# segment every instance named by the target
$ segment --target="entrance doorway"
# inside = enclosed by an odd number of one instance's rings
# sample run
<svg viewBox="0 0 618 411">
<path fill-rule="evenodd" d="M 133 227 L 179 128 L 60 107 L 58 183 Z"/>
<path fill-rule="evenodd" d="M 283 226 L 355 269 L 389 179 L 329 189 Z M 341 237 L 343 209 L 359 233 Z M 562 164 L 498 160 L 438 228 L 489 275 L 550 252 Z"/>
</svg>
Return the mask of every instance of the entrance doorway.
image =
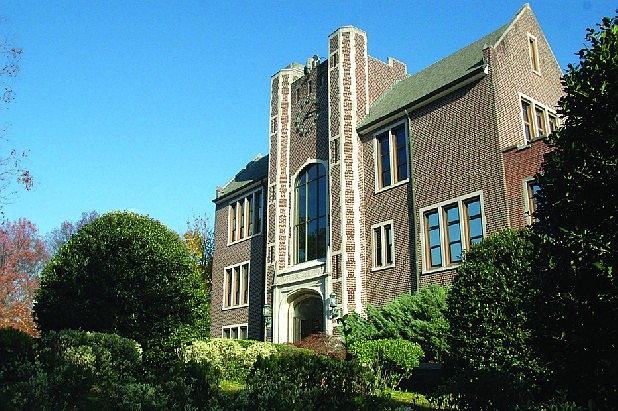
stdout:
<svg viewBox="0 0 618 411">
<path fill-rule="evenodd" d="M 324 332 L 323 303 L 322 298 L 317 294 L 307 294 L 298 298 L 293 305 L 293 342 L 299 341 L 314 333 Z"/>
</svg>

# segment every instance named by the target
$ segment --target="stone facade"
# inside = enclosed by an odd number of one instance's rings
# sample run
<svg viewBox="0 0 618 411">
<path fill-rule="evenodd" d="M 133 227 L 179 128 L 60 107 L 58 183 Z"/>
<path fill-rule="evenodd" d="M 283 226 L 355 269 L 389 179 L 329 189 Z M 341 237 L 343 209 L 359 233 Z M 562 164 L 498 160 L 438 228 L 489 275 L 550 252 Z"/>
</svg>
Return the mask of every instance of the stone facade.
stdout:
<svg viewBox="0 0 618 411">
<path fill-rule="evenodd" d="M 506 227 L 521 227 L 528 224 L 526 182 L 538 172 L 547 148 L 540 137 L 526 135 L 521 101 L 533 103 L 532 113 L 543 117 L 531 132 L 547 130 L 561 93 L 560 77 L 562 73 L 528 4 L 507 25 L 417 74 L 409 75 L 404 63 L 391 58 L 385 63 L 368 55 L 368 35 L 351 25 L 339 28 L 328 37 L 328 56 L 323 62 L 316 55 L 304 65 L 293 63 L 272 76 L 268 157 L 255 161 L 217 192 L 211 316 L 213 337 L 223 335 L 229 326 L 246 325 L 248 338 L 285 342 L 295 341 L 315 331 L 337 334 L 338 318 L 352 311 L 362 313 L 368 303 L 382 305 L 401 295 L 435 282 L 449 284 L 454 278 L 458 252 L 481 238 Z M 242 211 L 230 207 L 255 190 L 262 190 L 262 231 L 239 241 L 230 241 L 231 225 L 238 227 L 258 209 L 247 200 Z M 224 277 L 231 267 L 249 263 L 249 303 L 230 307 L 226 299 L 231 291 Z M 321 222 L 326 209 L 326 228 Z"/>
</svg>

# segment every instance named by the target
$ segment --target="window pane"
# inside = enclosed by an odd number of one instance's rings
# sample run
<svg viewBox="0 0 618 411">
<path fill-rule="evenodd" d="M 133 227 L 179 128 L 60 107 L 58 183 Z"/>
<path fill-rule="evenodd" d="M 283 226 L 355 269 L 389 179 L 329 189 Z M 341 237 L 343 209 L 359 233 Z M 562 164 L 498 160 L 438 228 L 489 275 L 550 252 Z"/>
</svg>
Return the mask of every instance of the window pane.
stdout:
<svg viewBox="0 0 618 411">
<path fill-rule="evenodd" d="M 243 295 L 242 304 L 246 304 L 249 302 L 248 297 L 249 299 L 248 293 L 249 271 L 249 266 L 250 265 L 246 264 L 242 266 L 242 283 Z"/>
<path fill-rule="evenodd" d="M 252 195 L 250 196 L 249 196 L 247 200 L 248 200 L 248 235 L 253 235 L 254 214 L 255 210 L 254 211 L 253 199 L 253 195 Z"/>
<path fill-rule="evenodd" d="M 307 228 L 307 261 L 313 260 L 317 258 L 318 253 L 317 252 L 318 230 L 318 224 L 317 220 L 309 221 Z"/>
<path fill-rule="evenodd" d="M 430 230 L 429 234 L 430 246 L 440 245 L 440 234 L 439 229 L 432 229 L 434 230 Z"/>
<path fill-rule="evenodd" d="M 306 223 L 301 223 L 297 228 L 297 247 L 298 253 L 297 258 L 297 262 L 302 262 L 306 261 Z"/>
<path fill-rule="evenodd" d="M 395 137 L 396 151 L 396 157 L 395 162 L 397 166 L 397 171 L 396 182 L 401 181 L 407 179 L 407 155 L 406 153 L 407 149 L 405 135 L 405 129 L 403 125 L 401 125 L 392 130 Z"/>
<path fill-rule="evenodd" d="M 386 250 L 386 264 L 392 264 L 393 262 L 393 234 L 392 229 L 390 224 L 385 226 L 385 230 Z"/>
<path fill-rule="evenodd" d="M 378 267 L 382 266 L 383 262 L 382 261 L 382 232 L 381 227 L 378 227 L 374 229 L 374 264 L 377 268 Z"/>
<path fill-rule="evenodd" d="M 240 217 L 239 237 L 240 239 L 244 238 L 245 230 L 245 201 L 243 200 L 238 203 L 238 206 Z"/>
<path fill-rule="evenodd" d="M 472 202 L 467 203 L 468 215 L 471 216 L 476 216 L 481 214 L 480 207 L 480 201 L 477 200 Z"/>
<path fill-rule="evenodd" d="M 389 134 L 390 133 L 386 132 L 378 137 L 379 157 L 379 172 L 381 187 L 385 187 L 391 185 L 391 179 L 389 145 Z"/>
<path fill-rule="evenodd" d="M 312 181 L 317 179 L 318 173 L 318 169 L 317 164 L 313 164 L 309 166 L 308 167 L 307 171 L 308 175 L 308 180 L 306 181 Z"/>
<path fill-rule="evenodd" d="M 226 295 L 226 301 L 225 306 L 228 307 L 232 305 L 232 295 L 233 291 L 232 276 L 232 271 L 233 270 L 229 269 L 226 272 L 226 288 L 227 286 Z"/>
<path fill-rule="evenodd" d="M 449 240 L 451 243 L 456 242 L 461 240 L 461 235 L 460 224 L 453 224 L 448 226 L 448 236 Z"/>
<path fill-rule="evenodd" d="M 430 214 L 427 214 L 428 222 L 430 228 L 433 227 L 437 227 L 439 223 L 437 211 L 435 211 Z"/>
<path fill-rule="evenodd" d="M 235 339 L 239 338 L 238 337 L 238 329 L 235 327 L 230 329 L 230 338 Z"/>
<path fill-rule="evenodd" d="M 258 233 L 261 231 L 262 215 L 262 192 L 261 190 L 255 193 L 255 207 L 254 228 L 253 226 L 254 233 Z"/>
<path fill-rule="evenodd" d="M 522 113 L 524 125 L 524 129 L 526 141 L 527 143 L 532 137 L 532 125 L 530 108 L 531 108 L 529 103 L 525 101 L 522 100 Z"/>
<path fill-rule="evenodd" d="M 297 218 L 297 223 L 303 222 L 307 219 L 306 206 L 306 186 L 301 186 L 297 188 L 297 211 L 298 209 Z"/>
<path fill-rule="evenodd" d="M 469 241 L 470 245 L 475 244 L 481 241 L 483 237 L 482 218 L 480 204 L 480 200 L 476 199 L 476 200 L 466 203 L 466 212 L 468 220 L 467 224 L 468 226 L 468 231 Z"/>
<path fill-rule="evenodd" d="M 240 334 L 239 338 L 244 340 L 247 339 L 247 327 L 245 326 L 241 326 L 240 329 Z"/>
<path fill-rule="evenodd" d="M 481 241 L 483 237 L 482 223 L 482 219 L 480 217 L 472 220 L 471 219 L 469 224 L 470 238 L 470 242 L 471 244 L 475 244 Z"/>
<path fill-rule="evenodd" d="M 230 337 L 230 330 L 229 328 L 225 328 L 223 331 L 223 337 L 227 339 L 231 338 Z"/>
<path fill-rule="evenodd" d="M 432 267 L 437 267 L 442 265 L 441 252 L 440 246 L 436 248 L 432 248 L 430 253 L 430 257 L 431 261 L 430 263 Z"/>
<path fill-rule="evenodd" d="M 230 218 L 231 232 L 230 241 L 234 241 L 237 239 L 236 236 L 237 217 L 236 208 L 236 203 L 234 203 L 230 206 L 230 210 L 231 220 Z"/>
<path fill-rule="evenodd" d="M 538 135 L 546 135 L 548 134 L 546 128 L 545 123 L 545 112 L 541 108 L 535 107 L 535 111 L 537 126 Z"/>
<path fill-rule="evenodd" d="M 317 180 L 313 180 L 308 183 L 307 195 L 308 199 L 307 204 L 307 218 L 310 220 L 317 218 L 318 214 L 318 185 Z"/>
<path fill-rule="evenodd" d="M 240 292 L 241 294 L 240 285 L 240 267 L 235 267 L 234 270 L 233 286 L 234 290 L 234 299 L 232 303 L 235 306 L 239 304 L 240 300 Z"/>
<path fill-rule="evenodd" d="M 450 258 L 451 262 L 455 263 L 456 262 L 461 262 L 461 257 L 462 251 L 461 242 L 458 242 L 450 244 Z"/>
</svg>

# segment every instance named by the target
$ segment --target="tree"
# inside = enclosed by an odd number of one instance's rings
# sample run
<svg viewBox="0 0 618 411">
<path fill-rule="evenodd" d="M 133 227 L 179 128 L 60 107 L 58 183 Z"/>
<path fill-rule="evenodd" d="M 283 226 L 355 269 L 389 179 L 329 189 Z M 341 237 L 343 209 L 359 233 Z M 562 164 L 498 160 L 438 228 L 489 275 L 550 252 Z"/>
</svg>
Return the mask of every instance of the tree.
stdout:
<svg viewBox="0 0 618 411">
<path fill-rule="evenodd" d="M 214 235 L 213 230 L 209 223 L 207 217 L 201 216 L 193 216 L 191 220 L 187 220 L 187 231 L 182 235 L 183 239 L 191 257 L 195 262 L 209 290 L 210 289 L 212 274 L 212 267 L 214 244 Z"/>
<path fill-rule="evenodd" d="M 38 235 L 37 228 L 29 221 L 25 219 L 20 219 L 15 222 L 5 221 L 0 226 L 0 328 L 11 327 L 35 336 L 37 332 L 32 316 L 33 295 L 38 285 L 38 277 L 47 259 L 47 255 L 43 241 Z"/>
<path fill-rule="evenodd" d="M 89 212 L 82 212 L 81 218 L 76 222 L 65 221 L 57 228 L 53 230 L 46 235 L 46 244 L 48 252 L 52 256 L 56 254 L 60 249 L 80 228 L 96 219 L 100 216 L 97 211 L 93 210 Z"/>
<path fill-rule="evenodd" d="M 22 166 L 22 161 L 27 155 L 26 151 L 19 151 L 13 148 L 8 148 L 2 147 L 0 150 L 0 206 L 6 202 L 13 193 L 12 187 L 15 183 L 29 190 L 32 186 L 33 181 L 30 172 Z M 19 73 L 19 63 L 22 53 L 22 49 L 15 47 L 6 39 L 0 39 L 0 91 L 1 95 L 0 110 L 2 110 L 4 105 L 10 103 L 14 98 L 14 94 L 10 82 L 11 79 Z M 4 130 L 0 128 L 0 141 L 6 142 L 4 135 Z"/>
<path fill-rule="evenodd" d="M 128 212 L 112 212 L 104 215 L 79 229 L 51 260 L 41 274 L 41 283 L 34 308 L 36 320 L 42 332 L 71 328 L 118 334 L 141 343 L 147 357 L 157 360 L 160 354 L 170 354 L 179 343 L 195 338 L 205 338 L 208 334 L 208 305 L 206 289 L 195 266 L 179 236 L 160 223 L 148 217 Z"/>
<path fill-rule="evenodd" d="M 559 387 L 567 392 L 570 399 L 585 403 L 591 398 L 601 407 L 613 407 L 618 401 L 618 378 L 616 356 L 618 345 L 618 287 L 616 276 L 618 253 L 618 29 L 618 16 L 602 19 L 597 29 L 589 29 L 586 37 L 588 45 L 578 53 L 580 61 L 576 66 L 570 65 L 564 78 L 565 94 L 560 103 L 564 125 L 547 140 L 555 149 L 544 157 L 543 174 L 537 175 L 540 188 L 536 231 L 544 236 L 542 255 L 547 256 L 539 279 L 542 292 L 539 301 L 539 343 L 545 352 Z"/>
<path fill-rule="evenodd" d="M 454 390 L 459 396 L 461 409 L 514 409 L 517 405 L 524 406 L 536 399 L 544 370 L 532 343 L 532 328 L 530 324 L 530 309 L 536 293 L 529 285 L 534 272 L 537 249 L 533 247 L 530 230 L 515 231 L 509 229 L 493 234 L 472 248 L 465 256 L 465 260 L 457 269 L 458 276 L 448 296 L 446 313 L 450 326 L 449 344 L 451 352 L 445 364 L 453 373 Z"/>
</svg>

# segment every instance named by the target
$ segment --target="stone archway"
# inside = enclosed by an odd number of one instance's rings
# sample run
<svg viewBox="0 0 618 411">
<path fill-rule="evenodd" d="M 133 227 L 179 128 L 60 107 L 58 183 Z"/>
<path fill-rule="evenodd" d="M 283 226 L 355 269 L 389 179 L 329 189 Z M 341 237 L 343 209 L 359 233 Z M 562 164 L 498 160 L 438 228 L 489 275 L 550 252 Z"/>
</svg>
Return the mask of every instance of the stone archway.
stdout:
<svg viewBox="0 0 618 411">
<path fill-rule="evenodd" d="M 296 342 L 301 340 L 312 334 L 320 332 L 324 332 L 324 314 L 323 301 L 321 297 L 318 293 L 308 293 L 302 295 L 295 299 L 291 305 L 292 335 L 292 341 Z"/>
</svg>

